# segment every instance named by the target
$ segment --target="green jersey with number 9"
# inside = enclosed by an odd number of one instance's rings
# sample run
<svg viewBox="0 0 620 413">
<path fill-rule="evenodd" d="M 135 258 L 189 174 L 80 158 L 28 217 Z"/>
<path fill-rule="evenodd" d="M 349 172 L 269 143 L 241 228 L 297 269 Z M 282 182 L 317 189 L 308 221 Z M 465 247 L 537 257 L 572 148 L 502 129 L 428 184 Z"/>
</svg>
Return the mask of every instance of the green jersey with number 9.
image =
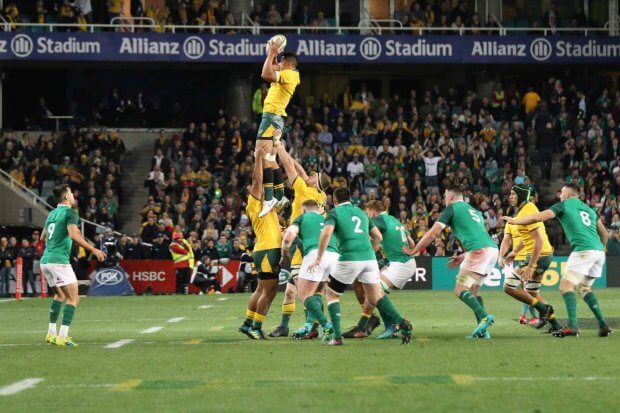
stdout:
<svg viewBox="0 0 620 413">
<path fill-rule="evenodd" d="M 409 234 L 408 231 L 400 221 L 386 212 L 381 213 L 370 220 L 379 230 L 382 233 L 383 239 L 381 243 L 382 251 L 389 262 L 407 262 L 413 258 L 402 251 L 402 248 L 409 245 L 407 238 Z"/>
<path fill-rule="evenodd" d="M 78 214 L 72 209 L 65 205 L 60 205 L 50 213 L 45 222 L 45 249 L 41 259 L 41 264 L 70 264 L 70 257 L 72 242 L 69 236 L 67 226 L 71 224 L 78 225 L 79 221 Z"/>
<path fill-rule="evenodd" d="M 575 251 L 585 251 L 594 250 L 603 251 L 604 249 L 597 230 L 597 224 L 598 218 L 596 212 L 578 198 L 571 197 L 550 207 L 550 209 L 555 215 L 560 222 L 574 252 Z"/>
<path fill-rule="evenodd" d="M 488 233 L 485 226 L 484 218 L 481 212 L 463 201 L 458 201 L 453 203 L 445 209 L 439 217 L 438 222 L 444 226 L 450 226 L 455 235 L 467 252 L 474 251 L 484 248 L 491 247 L 497 248 L 497 244 L 493 240 Z"/>
<path fill-rule="evenodd" d="M 325 220 L 325 225 L 334 225 L 334 234 L 337 238 L 340 257 L 339 261 L 368 261 L 376 259 L 369 236 L 369 232 L 375 226 L 360 208 L 353 206 L 350 202 L 346 202 L 337 206 L 329 212 Z"/>
</svg>

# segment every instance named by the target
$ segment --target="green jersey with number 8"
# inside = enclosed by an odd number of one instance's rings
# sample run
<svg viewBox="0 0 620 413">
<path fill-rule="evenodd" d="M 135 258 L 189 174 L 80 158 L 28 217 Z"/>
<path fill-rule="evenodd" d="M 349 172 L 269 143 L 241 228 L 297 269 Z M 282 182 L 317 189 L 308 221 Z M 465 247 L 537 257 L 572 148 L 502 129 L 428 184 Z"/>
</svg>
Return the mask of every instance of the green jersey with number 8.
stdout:
<svg viewBox="0 0 620 413">
<path fill-rule="evenodd" d="M 60 205 L 50 213 L 45 222 L 45 249 L 41 259 L 41 264 L 70 264 L 70 257 L 72 242 L 69 236 L 67 226 L 71 224 L 78 225 L 79 221 L 78 214 L 72 209 L 65 205 Z"/>
<path fill-rule="evenodd" d="M 455 235 L 467 252 L 474 251 L 484 248 L 493 247 L 497 248 L 497 244 L 493 240 L 487 232 L 485 225 L 484 218 L 481 212 L 474 208 L 464 201 L 458 201 L 453 203 L 443 211 L 438 220 L 443 226 L 450 226 Z"/>
<path fill-rule="evenodd" d="M 407 262 L 413 258 L 402 251 L 403 247 L 409 246 L 408 239 L 408 231 L 400 221 L 386 212 L 381 213 L 370 220 L 379 230 L 382 234 L 383 238 L 381 245 L 384 255 L 387 258 L 389 262 Z"/>
<path fill-rule="evenodd" d="M 597 230 L 597 224 L 598 218 L 595 211 L 578 198 L 572 197 L 551 206 L 550 209 L 555 215 L 560 222 L 574 252 L 575 251 L 585 251 L 594 250 L 603 251 L 604 249 Z"/>
<path fill-rule="evenodd" d="M 334 225 L 334 234 L 337 238 L 340 257 L 339 261 L 370 261 L 376 259 L 369 236 L 369 232 L 375 226 L 360 208 L 353 206 L 350 202 L 346 202 L 337 206 L 329 212 L 325 221 L 325 225 Z"/>
</svg>

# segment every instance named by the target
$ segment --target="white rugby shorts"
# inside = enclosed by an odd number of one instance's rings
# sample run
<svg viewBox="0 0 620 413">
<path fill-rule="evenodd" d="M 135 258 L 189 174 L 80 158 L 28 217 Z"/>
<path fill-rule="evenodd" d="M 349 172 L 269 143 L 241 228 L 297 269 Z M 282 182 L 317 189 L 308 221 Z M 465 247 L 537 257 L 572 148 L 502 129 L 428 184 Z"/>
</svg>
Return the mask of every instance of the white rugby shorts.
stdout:
<svg viewBox="0 0 620 413">
<path fill-rule="evenodd" d="M 351 285 L 356 279 L 362 283 L 375 284 L 380 283 L 380 271 L 376 260 L 369 260 L 365 261 L 339 261 L 331 275 L 331 277 L 344 284 Z"/>
<path fill-rule="evenodd" d="M 298 277 L 304 279 L 315 282 L 319 282 L 326 281 L 328 277 L 334 270 L 339 258 L 339 254 L 335 252 L 326 250 L 323 255 L 320 264 L 310 272 L 308 267 L 316 261 L 318 250 L 314 249 L 305 256 L 304 255 Z"/>
<path fill-rule="evenodd" d="M 405 285 L 407 281 L 415 275 L 416 269 L 416 262 L 414 258 L 411 258 L 410 260 L 404 263 L 402 262 L 390 262 L 388 266 L 381 271 L 382 275 L 389 279 L 392 284 L 395 288 L 402 289 Z"/>
<path fill-rule="evenodd" d="M 465 257 L 460 266 L 460 269 L 470 271 L 483 276 L 491 274 L 493 269 L 494 268 L 498 258 L 499 252 L 498 248 L 491 247 L 487 247 L 478 250 L 467 252 L 465 253 Z"/>
<path fill-rule="evenodd" d="M 47 284 L 51 287 L 60 287 L 72 284 L 77 283 L 77 279 L 72 267 L 70 264 L 60 264 L 49 263 L 45 264 L 41 264 L 41 270 L 44 275 L 46 279 Z"/>
</svg>

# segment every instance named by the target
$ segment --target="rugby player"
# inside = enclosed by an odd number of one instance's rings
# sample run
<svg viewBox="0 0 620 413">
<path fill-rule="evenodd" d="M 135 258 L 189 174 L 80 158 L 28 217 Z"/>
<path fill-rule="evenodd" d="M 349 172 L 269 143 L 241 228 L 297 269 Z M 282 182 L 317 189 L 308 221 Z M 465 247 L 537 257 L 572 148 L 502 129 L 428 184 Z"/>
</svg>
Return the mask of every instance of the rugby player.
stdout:
<svg viewBox="0 0 620 413">
<path fill-rule="evenodd" d="M 568 316 L 568 327 L 553 331 L 553 337 L 579 336 L 579 328 L 577 320 L 577 302 L 575 290 L 577 290 L 592 312 L 599 323 L 599 337 L 607 337 L 613 332 L 606 321 L 596 295 L 592 290 L 592 285 L 602 274 L 602 269 L 605 263 L 605 247 L 608 237 L 607 231 L 595 212 L 579 198 L 580 194 L 579 186 L 571 183 L 563 186 L 560 195 L 560 202 L 553 205 L 547 210 L 519 218 L 501 217 L 512 225 L 529 225 L 555 218 L 559 220 L 568 239 L 572 249 L 562 276 L 559 288 L 566 305 Z"/>
<path fill-rule="evenodd" d="M 251 186 L 246 209 L 246 213 L 250 220 L 257 239 L 253 252 L 253 258 L 258 274 L 258 287 L 249 299 L 245 320 L 239 331 L 254 339 L 265 339 L 262 326 L 270 306 L 277 292 L 280 255 L 281 235 L 278 217 L 275 211 L 271 211 L 263 218 L 258 218 L 261 207 L 261 199 L 263 194 L 262 185 L 263 174 L 264 148 L 257 148 Z"/>
<path fill-rule="evenodd" d="M 555 317 L 553 307 L 547 304 L 539 295 L 543 275 L 551 264 L 554 250 L 549 241 L 544 224 L 540 223 L 535 223 L 527 226 L 521 225 L 516 226 L 526 256 L 525 260 L 514 260 L 515 268 L 510 277 L 506 277 L 504 284 L 504 291 L 513 298 L 538 310 L 540 314 L 540 323 L 535 327 L 540 328 L 546 324 L 547 320 L 551 323 L 553 331 L 563 328 Z M 514 184 L 509 197 L 510 205 L 518 208 L 517 218 L 540 212 L 535 204 L 529 200 L 530 192 L 529 188 Z M 525 284 L 525 291 L 519 288 L 521 284 Z"/>
<path fill-rule="evenodd" d="M 324 191 L 329 188 L 331 181 L 329 176 L 323 172 L 308 176 L 303 167 L 288 154 L 284 145 L 280 139 L 281 131 L 277 130 L 274 135 L 276 137 L 275 145 L 279 159 L 285 170 L 289 184 L 293 187 L 294 193 L 289 223 L 293 223 L 302 213 L 302 206 L 305 201 L 312 200 L 322 207 L 326 202 L 326 195 Z M 286 259 L 281 262 L 281 268 L 291 274 L 287 284 L 282 309 L 282 316 L 280 325 L 269 334 L 270 337 L 287 337 L 289 333 L 289 321 L 296 308 L 296 298 L 297 294 L 296 281 L 302 262 L 302 252 L 300 248 L 299 239 L 291 245 L 294 250 L 290 257 L 287 253 Z M 308 338 L 318 337 L 318 326 L 310 331 Z"/>
<path fill-rule="evenodd" d="M 382 290 L 387 293 L 395 289 L 401 290 L 410 278 L 415 274 L 416 268 L 415 258 L 408 255 L 403 249 L 413 249 L 414 242 L 409 235 L 407 230 L 398 219 L 387 213 L 384 205 L 381 201 L 373 200 L 366 204 L 364 210 L 375 226 L 382 234 L 381 244 L 375 245 L 375 249 L 380 249 L 388 262 L 387 266 L 382 268 L 380 274 Z M 366 302 L 362 309 L 361 317 L 357 325 L 343 334 L 343 338 L 366 338 L 370 333 L 368 326 L 371 319 L 374 308 Z M 385 330 L 377 339 L 393 338 L 397 332 L 397 327 L 393 324 L 385 324 Z"/>
<path fill-rule="evenodd" d="M 79 301 L 77 279 L 70 262 L 71 249 L 73 241 L 90 253 L 99 261 L 103 261 L 106 257 L 105 253 L 89 244 L 82 236 L 78 228 L 79 216 L 74 209 L 75 199 L 69 185 L 64 184 L 53 189 L 53 196 L 58 203 L 56 208 L 50 212 L 47 218 L 40 238 L 45 241 L 45 249 L 41 258 L 41 270 L 49 286 L 54 288 L 54 296 L 50 308 L 50 318 L 46 342 L 52 344 L 63 347 L 74 347 L 78 346 L 68 334 Z M 57 323 L 63 302 L 65 303 L 62 315 L 60 331 L 57 333 Z"/>
<path fill-rule="evenodd" d="M 286 114 L 286 108 L 296 88 L 300 83 L 300 77 L 297 67 L 298 60 L 296 54 L 291 52 L 283 53 L 280 62 L 277 61 L 279 43 L 270 43 L 267 56 L 263 65 L 261 76 L 263 80 L 270 82 L 270 87 L 264 100 L 262 117 L 258 130 L 256 147 L 264 150 L 266 159 L 264 164 L 263 177 L 264 197 L 258 217 L 262 218 L 280 202 L 283 204 L 288 202 L 284 197 L 284 188 L 281 171 L 276 160 L 275 150 L 273 146 L 275 130 L 282 131 Z"/>
<path fill-rule="evenodd" d="M 387 295 L 381 290 L 380 281 L 380 273 L 374 250 L 369 237 L 373 237 L 373 243 L 380 243 L 382 239 L 381 233 L 362 210 L 351 204 L 350 193 L 346 187 L 339 187 L 333 192 L 335 208 L 328 212 L 323 231 L 321 233 L 317 255 L 314 263 L 309 268 L 309 272 L 321 267 L 330 240 L 334 233 L 336 237 L 340 254 L 338 263 L 328 279 L 326 294 L 328 305 L 328 310 L 333 327 L 333 337 L 327 344 L 335 346 L 343 345 L 341 326 L 340 304 L 339 300 L 348 285 L 352 284 L 355 279 L 360 281 L 364 289 L 366 301 L 372 306 L 376 306 L 386 322 L 398 325 L 404 344 L 411 342 L 413 325 L 401 315 Z"/>
<path fill-rule="evenodd" d="M 281 254 L 283 258 L 288 256 L 293 242 L 297 237 L 301 240 L 304 254 L 297 282 L 297 295 L 307 309 L 306 322 L 303 327 L 293 332 L 293 338 L 298 339 L 306 338 L 313 328 L 314 320 L 318 320 L 324 330 L 324 337 L 328 337 L 332 332 L 331 324 L 327 320 L 323 312 L 323 300 L 322 293 L 325 281 L 336 266 L 339 256 L 334 236 L 329 242 L 320 265 L 312 271 L 308 270 L 310 266 L 316 259 L 320 236 L 324 226 L 324 219 L 322 213 L 322 208 L 315 200 L 306 200 L 302 205 L 303 214 L 297 217 L 286 230 L 283 237 Z"/>
<path fill-rule="evenodd" d="M 455 294 L 462 301 L 474 312 L 477 322 L 477 326 L 468 338 L 491 338 L 487 330 L 494 322 L 495 318 L 485 310 L 483 300 L 479 292 L 481 286 L 487 274 L 490 274 L 497 261 L 499 249 L 486 230 L 482 213 L 465 202 L 460 188 L 455 186 L 445 190 L 444 200 L 446 208 L 428 232 L 422 237 L 414 248 L 412 254 L 417 254 L 433 241 L 446 227 L 450 226 L 454 234 L 463 246 L 466 252 L 451 258 L 448 267 L 453 268 L 460 264 L 460 268 L 456 279 Z"/>
</svg>

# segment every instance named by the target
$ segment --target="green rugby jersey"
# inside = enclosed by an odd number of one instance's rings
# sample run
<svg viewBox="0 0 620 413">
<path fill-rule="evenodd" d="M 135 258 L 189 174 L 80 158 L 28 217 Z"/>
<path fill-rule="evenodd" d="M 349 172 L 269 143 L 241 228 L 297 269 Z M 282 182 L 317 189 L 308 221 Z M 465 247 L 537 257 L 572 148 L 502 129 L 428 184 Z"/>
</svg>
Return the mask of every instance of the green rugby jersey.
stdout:
<svg viewBox="0 0 620 413">
<path fill-rule="evenodd" d="M 78 225 L 79 221 L 78 214 L 71 208 L 65 205 L 60 205 L 52 211 L 51 211 L 46 220 L 45 225 L 45 249 L 41 259 L 41 264 L 46 264 L 50 263 L 57 264 L 70 264 L 70 257 L 72 242 L 69 236 L 67 226 L 71 224 Z"/>
<path fill-rule="evenodd" d="M 371 219 L 371 221 L 379 230 L 382 234 L 383 238 L 381 245 L 384 256 L 391 262 L 407 262 L 413 258 L 406 254 L 401 249 L 409 245 L 407 237 L 409 235 L 408 231 L 398 219 L 390 215 L 386 212 L 382 212 L 382 213 Z"/>
<path fill-rule="evenodd" d="M 450 227 L 467 252 L 478 250 L 483 248 L 492 247 L 497 248 L 497 245 L 486 231 L 484 218 L 481 212 L 463 201 L 457 201 L 446 208 L 439 217 L 438 222 Z"/>
<path fill-rule="evenodd" d="M 298 234 L 298 238 L 301 239 L 303 247 L 304 255 L 306 255 L 313 250 L 318 249 L 320 236 L 323 229 L 325 220 L 319 212 L 307 212 L 297 217 L 292 224 L 297 226 L 299 230 Z M 327 251 L 338 252 L 336 241 L 336 237 L 332 236 L 328 244 Z"/>
<path fill-rule="evenodd" d="M 555 215 L 560 222 L 574 252 L 575 251 L 581 251 L 596 250 L 603 251 L 604 249 L 597 230 L 597 225 L 598 217 L 595 211 L 577 197 L 572 197 L 550 207 L 550 209 Z"/>
<path fill-rule="evenodd" d="M 374 226 L 365 213 L 359 208 L 354 206 L 349 202 L 339 205 L 330 211 L 325 220 L 325 225 L 334 225 L 334 234 L 337 238 L 338 245 L 340 256 L 340 261 L 364 261 L 377 260 L 369 236 L 369 232 Z"/>
</svg>

